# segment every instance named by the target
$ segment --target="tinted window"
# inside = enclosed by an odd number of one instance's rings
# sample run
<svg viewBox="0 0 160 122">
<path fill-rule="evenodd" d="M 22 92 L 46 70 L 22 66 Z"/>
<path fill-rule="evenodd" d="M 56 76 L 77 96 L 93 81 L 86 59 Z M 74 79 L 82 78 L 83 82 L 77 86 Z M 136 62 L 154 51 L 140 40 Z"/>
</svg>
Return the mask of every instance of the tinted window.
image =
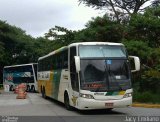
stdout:
<svg viewBox="0 0 160 122">
<path fill-rule="evenodd" d="M 50 56 L 46 58 L 39 61 L 38 64 L 38 71 L 48 71 L 52 70 L 63 69 L 68 68 L 68 50 L 64 50 L 64 51 L 58 53 Z"/>
<path fill-rule="evenodd" d="M 123 46 L 119 46 L 105 45 L 81 45 L 83 46 L 79 46 L 79 53 L 80 57 L 88 57 L 86 58 L 91 57 L 126 57 L 126 52 L 124 47 Z"/>
<path fill-rule="evenodd" d="M 131 88 L 130 75 L 128 64 L 127 60 L 119 59 L 109 59 L 111 60 L 105 59 L 107 60 L 99 59 L 98 60 L 94 59 L 90 60 L 86 59 L 81 59 L 81 88 L 83 89 L 87 89 L 103 91 L 112 91 L 125 90 Z"/>
<path fill-rule="evenodd" d="M 70 70 L 71 82 L 72 88 L 73 90 L 78 91 L 79 89 L 78 76 L 78 74 L 76 72 L 75 61 L 74 56 L 76 56 L 76 47 L 71 47 L 70 50 Z"/>
</svg>

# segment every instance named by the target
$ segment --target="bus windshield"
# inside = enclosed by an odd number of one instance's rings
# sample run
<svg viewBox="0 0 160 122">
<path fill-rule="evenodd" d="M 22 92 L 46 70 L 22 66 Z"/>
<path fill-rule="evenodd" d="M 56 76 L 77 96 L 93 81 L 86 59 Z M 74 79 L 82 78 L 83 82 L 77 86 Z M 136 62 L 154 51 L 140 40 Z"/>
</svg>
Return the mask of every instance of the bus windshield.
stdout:
<svg viewBox="0 0 160 122">
<path fill-rule="evenodd" d="M 90 47 L 88 46 L 89 49 L 87 49 L 87 46 L 85 46 L 79 48 L 79 52 L 81 59 L 81 64 L 80 62 L 81 68 L 80 76 L 81 82 L 81 89 L 86 90 L 94 91 L 96 92 L 115 91 L 125 90 L 131 88 L 130 73 L 129 69 L 129 65 L 127 61 L 126 54 L 124 48 L 120 46 L 112 46 L 114 47 L 106 46 L 92 46 Z M 86 53 L 84 53 L 84 50 L 91 50 L 90 51 L 86 51 Z M 94 47 L 96 51 L 90 52 L 92 50 L 90 49 L 94 50 Z"/>
</svg>

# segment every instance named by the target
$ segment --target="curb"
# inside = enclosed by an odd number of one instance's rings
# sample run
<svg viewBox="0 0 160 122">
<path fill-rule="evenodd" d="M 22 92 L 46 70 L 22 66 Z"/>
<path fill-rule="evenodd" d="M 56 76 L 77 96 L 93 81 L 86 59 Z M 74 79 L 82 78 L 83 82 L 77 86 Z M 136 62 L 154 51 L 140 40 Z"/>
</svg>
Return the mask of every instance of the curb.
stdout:
<svg viewBox="0 0 160 122">
<path fill-rule="evenodd" d="M 151 104 L 139 103 L 134 103 L 133 102 L 132 107 L 138 107 L 151 108 L 160 108 L 160 104 Z"/>
</svg>

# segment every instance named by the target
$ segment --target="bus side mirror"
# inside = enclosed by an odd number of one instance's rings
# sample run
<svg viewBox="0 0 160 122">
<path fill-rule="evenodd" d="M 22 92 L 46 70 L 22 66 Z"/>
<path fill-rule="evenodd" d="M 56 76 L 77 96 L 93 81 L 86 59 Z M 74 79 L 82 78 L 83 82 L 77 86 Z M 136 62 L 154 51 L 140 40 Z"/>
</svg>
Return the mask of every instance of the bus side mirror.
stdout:
<svg viewBox="0 0 160 122">
<path fill-rule="evenodd" d="M 80 70 L 80 57 L 78 56 L 74 56 L 75 60 L 76 72 L 78 73 Z"/>
<path fill-rule="evenodd" d="M 139 57 L 133 56 L 129 56 L 130 61 L 131 60 L 130 64 L 131 63 L 131 72 L 135 72 L 140 71 L 140 61 Z M 133 67 L 135 68 L 132 69 L 132 67 Z M 133 61 L 132 62 L 132 60 L 133 60 Z M 132 66 L 132 65 L 133 65 L 133 66 Z"/>
</svg>

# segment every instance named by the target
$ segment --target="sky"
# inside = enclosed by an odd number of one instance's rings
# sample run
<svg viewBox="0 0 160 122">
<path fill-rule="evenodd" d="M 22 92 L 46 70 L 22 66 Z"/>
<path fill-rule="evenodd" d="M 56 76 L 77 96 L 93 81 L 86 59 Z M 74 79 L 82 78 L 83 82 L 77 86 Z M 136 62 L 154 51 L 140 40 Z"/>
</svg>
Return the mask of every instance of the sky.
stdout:
<svg viewBox="0 0 160 122">
<path fill-rule="evenodd" d="M 54 27 L 55 25 L 59 26 L 64 27 L 70 30 L 80 30 L 86 27 L 85 26 L 85 25 L 92 17 L 101 16 L 105 13 L 99 10 L 95 10 L 92 8 L 86 7 L 85 5 L 81 4 L 79 6 L 78 0 L 0 0 L 0 20 L 5 21 L 9 24 L 12 25 L 16 25 L 14 26 L 19 27 L 25 31 L 27 35 L 28 34 L 34 37 L 37 37 L 44 36 L 44 33 L 48 32 L 49 29 Z"/>
</svg>

